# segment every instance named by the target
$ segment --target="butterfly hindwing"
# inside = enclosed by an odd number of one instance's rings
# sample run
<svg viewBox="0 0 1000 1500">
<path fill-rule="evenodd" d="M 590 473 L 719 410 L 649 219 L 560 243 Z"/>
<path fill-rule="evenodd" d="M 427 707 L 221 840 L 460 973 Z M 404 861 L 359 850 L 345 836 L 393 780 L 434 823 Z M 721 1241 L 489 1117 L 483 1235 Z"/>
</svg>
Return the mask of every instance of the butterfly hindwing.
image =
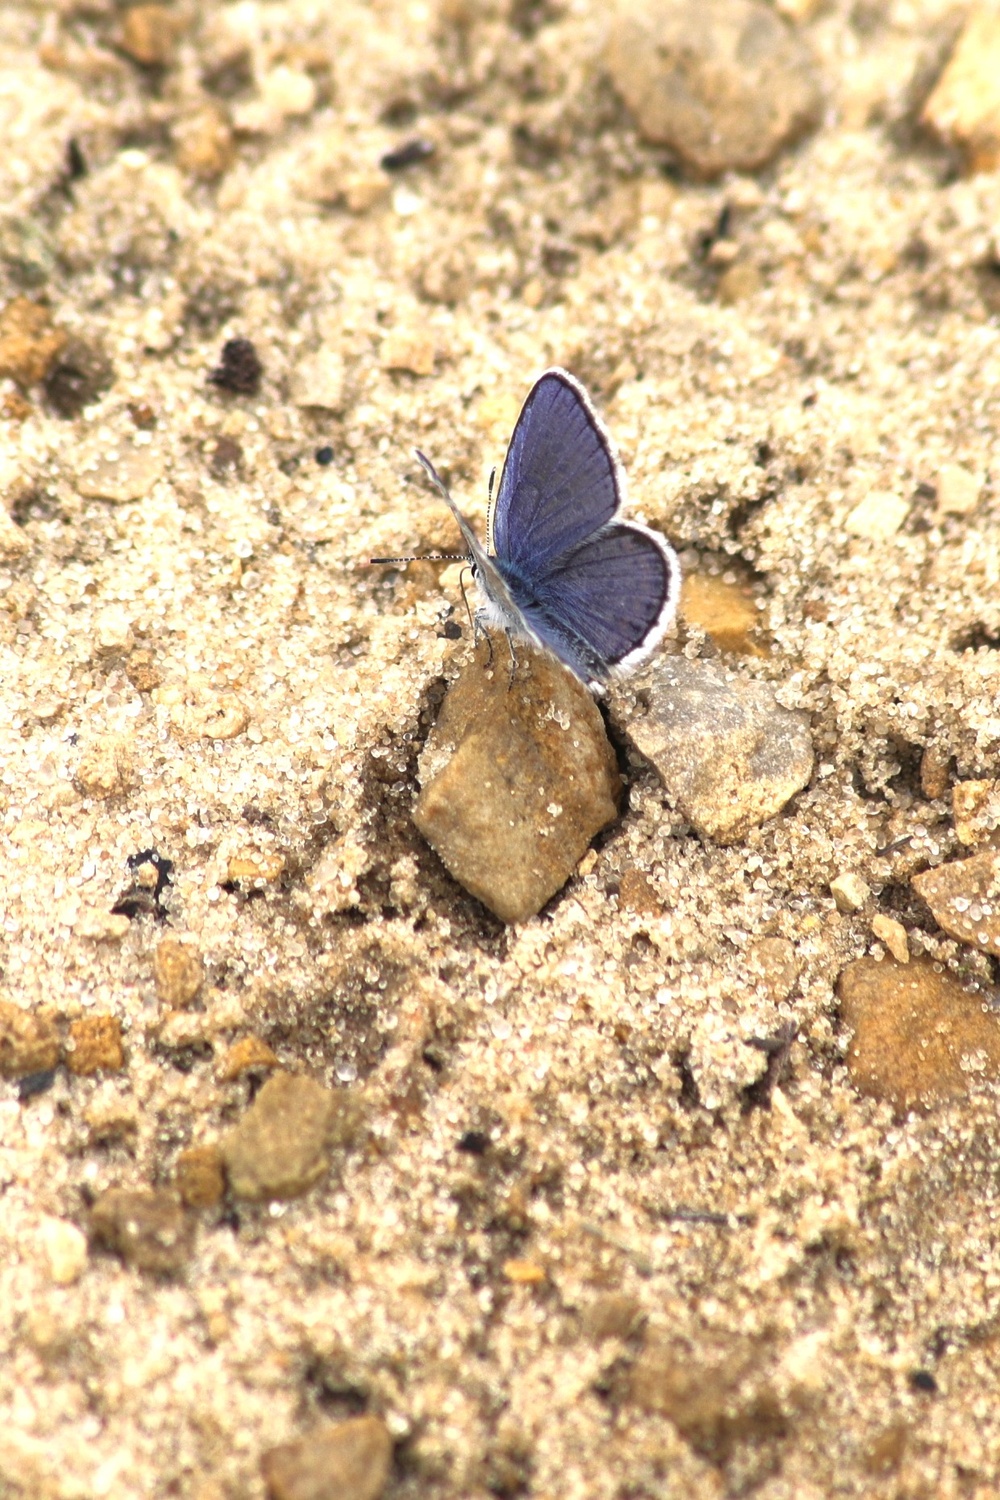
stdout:
<svg viewBox="0 0 1000 1500">
<path fill-rule="evenodd" d="M 635 523 L 619 521 L 604 527 L 561 558 L 542 578 L 529 585 L 508 575 L 510 593 L 531 632 L 585 681 L 600 681 L 634 664 L 652 650 L 663 634 L 676 606 L 679 582 L 676 559 L 668 544 L 655 533 Z"/>
<path fill-rule="evenodd" d="M 610 441 L 580 384 L 565 372 L 555 368 L 543 373 L 527 397 L 512 435 L 500 481 L 493 518 L 493 542 L 498 561 L 526 579 L 543 574 L 551 563 L 611 520 L 622 502 L 623 478 Z"/>
</svg>

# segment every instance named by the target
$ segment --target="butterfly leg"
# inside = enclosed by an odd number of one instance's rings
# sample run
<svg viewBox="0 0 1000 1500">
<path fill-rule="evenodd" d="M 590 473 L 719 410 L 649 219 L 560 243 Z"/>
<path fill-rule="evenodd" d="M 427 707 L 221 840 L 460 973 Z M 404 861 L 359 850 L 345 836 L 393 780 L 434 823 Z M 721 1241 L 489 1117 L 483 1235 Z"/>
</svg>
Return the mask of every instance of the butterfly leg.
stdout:
<svg viewBox="0 0 1000 1500">
<path fill-rule="evenodd" d="M 513 634 L 510 629 L 505 627 L 504 633 L 506 638 L 510 657 L 510 664 L 508 684 L 508 692 L 513 685 L 517 666 L 517 660 L 514 645 L 514 639 Z"/>
</svg>

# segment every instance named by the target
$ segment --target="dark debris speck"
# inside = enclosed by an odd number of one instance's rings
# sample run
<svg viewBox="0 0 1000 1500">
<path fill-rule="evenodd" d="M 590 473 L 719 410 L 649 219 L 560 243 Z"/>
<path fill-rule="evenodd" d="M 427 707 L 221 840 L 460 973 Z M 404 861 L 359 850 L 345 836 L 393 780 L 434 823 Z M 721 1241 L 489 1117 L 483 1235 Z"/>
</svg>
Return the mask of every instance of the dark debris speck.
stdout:
<svg viewBox="0 0 1000 1500">
<path fill-rule="evenodd" d="M 263 369 L 260 359 L 252 342 L 245 338 L 235 338 L 226 341 L 222 350 L 220 364 L 210 375 L 210 381 L 221 388 L 238 394 L 254 394 L 259 390 Z"/>
</svg>

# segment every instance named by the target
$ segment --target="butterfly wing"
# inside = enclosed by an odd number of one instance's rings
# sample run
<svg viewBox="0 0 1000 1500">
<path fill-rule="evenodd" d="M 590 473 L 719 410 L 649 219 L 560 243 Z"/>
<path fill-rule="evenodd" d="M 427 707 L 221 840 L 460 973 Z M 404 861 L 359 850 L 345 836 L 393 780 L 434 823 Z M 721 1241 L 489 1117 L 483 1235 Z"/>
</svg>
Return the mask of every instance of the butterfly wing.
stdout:
<svg viewBox="0 0 1000 1500">
<path fill-rule="evenodd" d="M 638 664 L 660 641 L 674 613 L 679 593 L 679 567 L 673 550 L 661 536 L 638 523 L 615 521 L 599 530 L 555 562 L 544 577 L 529 583 L 500 564 L 511 596 L 531 633 L 586 683 L 599 683 Z"/>
<path fill-rule="evenodd" d="M 554 560 L 574 548 L 613 518 L 623 499 L 624 477 L 609 437 L 579 383 L 567 373 L 555 367 L 545 372 L 533 386 L 519 415 L 505 459 L 493 515 L 493 542 L 497 559 L 522 578 L 542 576 Z"/>
</svg>

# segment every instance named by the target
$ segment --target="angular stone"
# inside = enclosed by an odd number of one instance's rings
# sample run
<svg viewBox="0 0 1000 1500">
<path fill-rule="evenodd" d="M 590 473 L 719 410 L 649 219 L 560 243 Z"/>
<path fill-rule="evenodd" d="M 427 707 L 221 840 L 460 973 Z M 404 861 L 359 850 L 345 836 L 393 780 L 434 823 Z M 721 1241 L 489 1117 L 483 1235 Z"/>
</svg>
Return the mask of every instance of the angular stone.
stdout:
<svg viewBox="0 0 1000 1500">
<path fill-rule="evenodd" d="M 935 483 L 937 494 L 936 508 L 939 515 L 949 514 L 966 515 L 975 509 L 981 493 L 985 476 L 981 473 L 975 474 L 958 464 L 946 464 L 938 472 Z"/>
<path fill-rule="evenodd" d="M 72 1073 L 82 1076 L 90 1076 L 102 1070 L 117 1071 L 123 1068 L 125 1063 L 120 1020 L 110 1015 L 99 1014 L 83 1017 L 72 1022 L 70 1028 L 70 1043 L 66 1050 L 66 1065 Z"/>
<path fill-rule="evenodd" d="M 485 643 L 451 687 L 420 759 L 421 793 L 414 811 L 414 822 L 458 882 L 505 922 L 520 922 L 535 914 L 566 882 L 597 832 L 617 816 L 620 784 L 616 760 L 600 714 L 590 693 L 553 658 L 519 643 L 515 676 L 511 682 L 506 645 L 498 640 L 490 667 Z"/>
<path fill-rule="evenodd" d="M 191 944 L 174 937 L 164 937 L 158 944 L 154 954 L 153 967 L 155 985 L 158 998 L 165 1004 L 173 1008 L 182 1009 L 192 1003 L 201 989 L 204 979 L 204 969 L 199 951 Z"/>
<path fill-rule="evenodd" d="M 250 1070 L 273 1069 L 279 1067 L 279 1059 L 272 1049 L 260 1038 L 253 1034 L 240 1039 L 229 1048 L 217 1068 L 217 1076 L 221 1082 L 231 1082 Z"/>
<path fill-rule="evenodd" d="M 135 774 L 134 759 L 128 742 L 118 736 L 94 743 L 85 751 L 79 763 L 75 779 L 83 794 L 94 799 L 106 800 L 123 795 L 133 786 Z"/>
<path fill-rule="evenodd" d="M 0 1076 L 15 1078 L 50 1069 L 58 1062 L 61 1048 L 58 1034 L 52 1020 L 4 1000 L 0 1000 Z"/>
<path fill-rule="evenodd" d="M 935 919 L 948 935 L 978 950 L 995 956 L 1000 955 L 1000 850 L 987 849 L 971 857 L 932 868 L 912 877 L 910 884 L 918 896 L 928 904 Z"/>
<path fill-rule="evenodd" d="M 120 46 L 135 62 L 148 67 L 165 67 L 170 63 L 182 24 L 179 13 L 166 5 L 149 3 L 134 5 L 125 11 L 121 27 Z"/>
<path fill-rule="evenodd" d="M 905 966 L 892 960 L 866 957 L 847 965 L 837 980 L 843 1022 L 853 1033 L 847 1052 L 848 1071 L 859 1092 L 891 1103 L 898 1110 L 923 1109 L 944 1100 L 967 1095 L 975 1081 L 1000 1077 L 1000 1018 L 986 1010 L 982 996 L 971 992 L 928 960 L 914 958 Z"/>
<path fill-rule="evenodd" d="M 334 1093 L 308 1077 L 278 1072 L 267 1081 L 241 1120 L 222 1142 L 222 1152 L 233 1194 L 254 1201 L 291 1198 L 303 1195 L 328 1171 L 333 1147 L 347 1142 L 357 1125 L 356 1101 L 344 1093 Z"/>
<path fill-rule="evenodd" d="M 835 876 L 830 883 L 830 891 L 838 911 L 848 913 L 859 911 L 872 896 L 871 888 L 856 872 L 846 871 Z"/>
<path fill-rule="evenodd" d="M 971 172 L 993 172 L 1000 164 L 1000 14 L 993 5 L 983 5 L 972 12 L 936 85 L 925 102 L 920 121 L 944 143 L 962 151 L 967 170 Z"/>
<path fill-rule="evenodd" d="M 80 456 L 76 467 L 77 489 L 82 497 L 103 500 L 115 504 L 125 504 L 144 498 L 163 474 L 163 457 L 149 447 L 133 448 L 125 446 L 115 449 L 104 445 L 103 449 L 93 446 L 84 450 Z"/>
<path fill-rule="evenodd" d="M 722 844 L 734 842 L 778 812 L 809 782 L 813 763 L 812 743 L 805 716 L 778 706 L 768 685 L 754 682 L 728 682 L 720 670 L 679 657 L 663 657 L 654 665 L 647 715 L 625 726 L 630 741 L 653 765 L 682 814 L 701 836 Z"/>
<path fill-rule="evenodd" d="M 304 1437 L 265 1451 L 261 1458 L 261 1467 L 270 1500 L 378 1500 L 388 1482 L 392 1455 L 392 1443 L 386 1424 L 377 1416 L 366 1415 L 319 1427 Z"/>
<path fill-rule="evenodd" d="M 337 413 L 343 409 L 345 397 L 345 369 L 343 357 L 338 351 L 328 348 L 322 348 L 304 359 L 297 366 L 292 377 L 291 388 L 292 399 L 297 406 L 305 408 L 313 407 Z M 434 364 L 431 356 L 431 369 Z"/>
<path fill-rule="evenodd" d="M 909 501 L 888 491 L 871 490 L 854 507 L 846 518 L 846 529 L 851 534 L 865 539 L 877 541 L 887 540 L 897 533 L 905 520 L 909 510 Z"/>
<path fill-rule="evenodd" d="M 884 913 L 878 912 L 872 918 L 872 930 L 874 937 L 884 944 L 895 960 L 901 964 L 908 964 L 910 955 L 907 932 L 903 924 Z"/>
<path fill-rule="evenodd" d="M 415 330 L 398 329 L 387 334 L 382 343 L 380 353 L 380 365 L 384 370 L 408 372 L 418 376 L 428 376 L 434 373 L 436 353 L 433 340 L 425 333 Z"/>
<path fill-rule="evenodd" d="M 180 1270 L 191 1254 L 193 1243 L 193 1224 L 185 1213 L 177 1195 L 164 1189 L 148 1190 L 109 1189 L 95 1201 L 91 1213 L 91 1225 L 94 1238 L 107 1248 L 120 1255 L 127 1264 L 158 1275 L 170 1275 Z"/>
<path fill-rule="evenodd" d="M 808 48 L 771 7 L 749 0 L 621 0 L 611 27 L 608 56 L 611 78 L 647 140 L 672 147 L 691 171 L 707 178 L 728 170 L 754 171 L 818 122 L 823 104 L 819 83 Z"/>
</svg>

